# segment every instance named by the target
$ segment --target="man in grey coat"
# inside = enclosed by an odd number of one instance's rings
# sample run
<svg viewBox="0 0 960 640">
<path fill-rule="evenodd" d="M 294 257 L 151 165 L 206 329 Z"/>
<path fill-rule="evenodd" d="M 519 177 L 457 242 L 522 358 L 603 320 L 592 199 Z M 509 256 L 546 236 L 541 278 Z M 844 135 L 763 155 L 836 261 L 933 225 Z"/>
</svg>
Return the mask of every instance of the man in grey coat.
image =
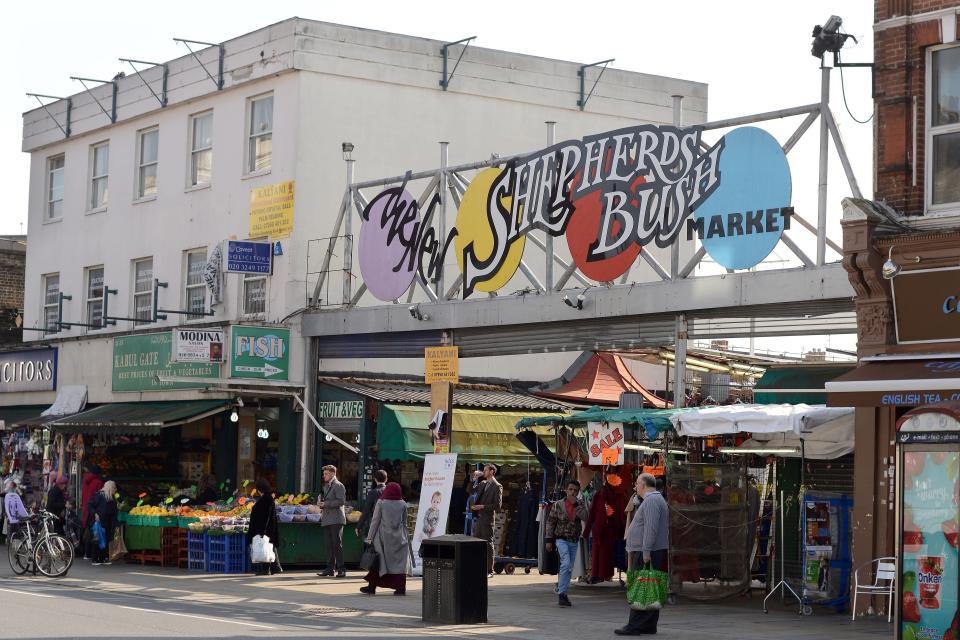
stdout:
<svg viewBox="0 0 960 640">
<path fill-rule="evenodd" d="M 478 519 L 475 530 L 475 537 L 488 541 L 488 576 L 492 576 L 495 552 L 493 545 L 494 523 L 495 512 L 502 511 L 503 487 L 496 479 L 497 467 L 493 464 L 486 464 L 483 471 L 484 482 L 479 487 L 476 502 L 470 508 Z"/>
<path fill-rule="evenodd" d="M 321 527 L 324 534 L 328 552 L 328 560 L 326 570 L 318 575 L 323 576 L 334 576 L 336 570 L 336 577 L 347 577 L 343 557 L 343 529 L 346 522 L 344 507 L 346 499 L 345 486 L 336 479 L 337 468 L 332 465 L 327 465 L 322 468 L 323 476 L 323 483 L 317 505 L 321 508 Z"/>
<path fill-rule="evenodd" d="M 669 508 L 666 502 L 656 487 L 656 479 L 652 474 L 642 473 L 636 480 L 636 492 L 643 499 L 626 534 L 626 549 L 630 557 L 630 566 L 637 568 L 649 562 L 654 570 L 666 572 L 668 565 Z M 624 627 L 615 629 L 615 635 L 639 635 L 656 634 L 660 610 L 639 611 L 631 609 L 629 621 Z"/>
</svg>

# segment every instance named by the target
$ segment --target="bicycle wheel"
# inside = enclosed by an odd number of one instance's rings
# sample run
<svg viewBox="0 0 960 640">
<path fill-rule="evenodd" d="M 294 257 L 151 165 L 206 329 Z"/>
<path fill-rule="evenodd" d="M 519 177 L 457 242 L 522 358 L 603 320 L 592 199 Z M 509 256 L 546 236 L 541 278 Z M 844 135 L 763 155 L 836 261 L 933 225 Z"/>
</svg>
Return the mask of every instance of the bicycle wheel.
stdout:
<svg viewBox="0 0 960 640">
<path fill-rule="evenodd" d="M 74 557 L 74 549 L 67 539 L 59 535 L 49 535 L 38 543 L 34 552 L 34 561 L 38 569 L 45 577 L 62 577 L 70 570 Z"/>
<path fill-rule="evenodd" d="M 8 549 L 8 560 L 12 570 L 17 575 L 21 575 L 27 572 L 31 567 L 31 563 L 33 554 L 28 543 L 26 531 L 19 530 L 8 537 L 7 545 Z"/>
</svg>

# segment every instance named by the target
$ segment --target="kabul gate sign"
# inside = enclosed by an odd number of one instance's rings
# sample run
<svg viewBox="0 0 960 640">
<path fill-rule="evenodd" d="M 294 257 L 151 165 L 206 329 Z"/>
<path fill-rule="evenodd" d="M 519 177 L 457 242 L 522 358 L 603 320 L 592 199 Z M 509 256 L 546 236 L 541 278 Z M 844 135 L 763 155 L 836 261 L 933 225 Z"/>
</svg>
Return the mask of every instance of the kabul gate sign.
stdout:
<svg viewBox="0 0 960 640">
<path fill-rule="evenodd" d="M 431 224 L 441 198 L 435 193 L 423 210 L 406 188 L 407 180 L 376 195 L 363 210 L 359 246 L 360 270 L 368 290 L 381 301 L 396 300 L 418 277 L 422 283 L 435 280 L 452 246 L 462 274 L 464 299 L 476 291 L 494 292 L 508 283 L 520 265 L 527 233 L 538 228 L 553 237 L 564 235 L 577 269 L 595 280 L 610 281 L 625 273 L 645 246 L 670 247 L 686 228 L 688 241 L 696 235 L 712 258 L 727 269 L 745 269 L 758 264 L 772 251 L 790 225 L 792 180 L 783 150 L 770 134 L 755 127 L 739 127 L 706 149 L 701 140 L 702 128 L 641 125 L 560 143 L 479 173 L 465 190 L 457 214 L 455 227 L 442 239 Z"/>
</svg>

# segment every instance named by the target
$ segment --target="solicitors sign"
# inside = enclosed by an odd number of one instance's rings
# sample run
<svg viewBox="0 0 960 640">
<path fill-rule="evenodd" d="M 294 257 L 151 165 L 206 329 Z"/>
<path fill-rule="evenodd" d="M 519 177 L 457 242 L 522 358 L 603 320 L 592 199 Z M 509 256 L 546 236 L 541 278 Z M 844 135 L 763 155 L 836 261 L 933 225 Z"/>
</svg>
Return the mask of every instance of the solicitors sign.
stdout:
<svg viewBox="0 0 960 640">
<path fill-rule="evenodd" d="M 58 352 L 56 347 L 43 349 L 0 353 L 0 393 L 34 391 L 50 391 L 56 389 Z"/>
<path fill-rule="evenodd" d="M 425 282 L 433 282 L 452 247 L 462 275 L 464 298 L 476 291 L 493 292 L 506 285 L 520 266 L 528 233 L 539 229 L 552 236 L 565 236 L 574 264 L 587 278 L 610 282 L 628 271 L 646 245 L 669 247 L 686 231 L 687 240 L 699 239 L 714 261 L 729 269 L 747 269 L 762 261 L 774 248 L 790 224 L 791 176 L 782 147 L 769 133 L 751 126 L 733 130 L 710 147 L 701 142 L 702 128 L 641 125 L 564 142 L 480 172 L 465 190 L 457 214 L 455 227 L 441 239 L 429 222 L 438 214 L 439 194 L 428 201 L 424 213 L 404 182 L 375 196 L 363 211 L 359 243 L 360 269 L 369 291 L 380 300 L 391 301 L 403 295 L 416 277 Z"/>
<path fill-rule="evenodd" d="M 898 344 L 960 341 L 960 268 L 952 268 L 903 271 L 892 280 L 895 324 Z"/>
</svg>

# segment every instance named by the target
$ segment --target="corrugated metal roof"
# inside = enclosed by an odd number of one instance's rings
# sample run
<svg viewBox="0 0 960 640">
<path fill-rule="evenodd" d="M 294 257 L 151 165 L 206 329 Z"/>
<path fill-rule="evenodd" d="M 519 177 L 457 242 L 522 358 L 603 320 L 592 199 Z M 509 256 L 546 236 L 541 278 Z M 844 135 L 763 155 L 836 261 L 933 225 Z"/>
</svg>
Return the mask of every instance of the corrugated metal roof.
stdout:
<svg viewBox="0 0 960 640">
<path fill-rule="evenodd" d="M 525 409 L 543 411 L 562 411 L 570 407 L 566 404 L 547 400 L 501 388 L 463 388 L 455 386 L 453 392 L 453 406 L 458 407 L 466 407 L 496 409 Z M 351 379 L 337 379 L 320 377 L 321 382 L 379 401 L 399 404 L 430 405 L 430 387 L 423 384 L 383 381 L 374 381 Z"/>
</svg>

